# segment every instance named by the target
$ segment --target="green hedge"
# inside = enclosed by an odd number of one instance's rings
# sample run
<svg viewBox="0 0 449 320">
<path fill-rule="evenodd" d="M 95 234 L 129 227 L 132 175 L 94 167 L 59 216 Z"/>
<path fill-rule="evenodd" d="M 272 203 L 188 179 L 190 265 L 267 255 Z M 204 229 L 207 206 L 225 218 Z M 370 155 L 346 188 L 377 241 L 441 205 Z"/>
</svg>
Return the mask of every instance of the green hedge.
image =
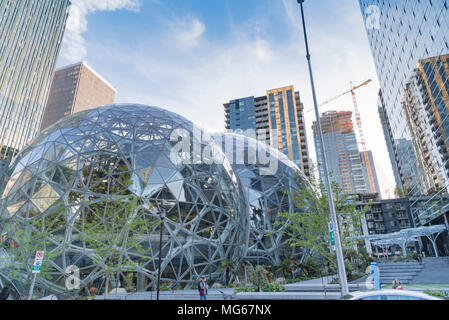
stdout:
<svg viewBox="0 0 449 320">
<path fill-rule="evenodd" d="M 242 292 L 256 292 L 256 289 L 253 287 L 241 286 L 243 287 L 238 287 L 234 289 L 234 294 L 236 294 Z"/>
<path fill-rule="evenodd" d="M 263 292 L 284 292 L 285 290 L 285 289 L 284 285 L 272 283 L 268 283 L 264 285 L 262 289 Z"/>
</svg>

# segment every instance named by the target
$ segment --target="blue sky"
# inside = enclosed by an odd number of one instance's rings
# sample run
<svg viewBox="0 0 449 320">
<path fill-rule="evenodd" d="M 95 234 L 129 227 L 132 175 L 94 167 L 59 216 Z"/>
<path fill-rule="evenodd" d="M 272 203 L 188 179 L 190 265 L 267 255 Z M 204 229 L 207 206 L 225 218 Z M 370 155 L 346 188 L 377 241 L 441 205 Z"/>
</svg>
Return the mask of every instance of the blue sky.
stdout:
<svg viewBox="0 0 449 320">
<path fill-rule="evenodd" d="M 58 65 L 63 66 L 83 59 L 112 84 L 117 87 L 117 102 L 133 102 L 159 106 L 180 114 L 213 131 L 224 131 L 224 118 L 223 103 L 235 98 L 264 94 L 269 89 L 293 84 L 300 91 L 307 110 L 313 108 L 297 0 L 95 0 L 71 0 L 74 4 Z M 387 188 L 393 196 L 392 173 L 377 111 L 378 81 L 357 0 L 308 0 L 305 4 L 313 63 L 319 100 L 323 101 L 348 89 L 350 81 L 360 83 L 370 78 L 374 80 L 373 84 L 359 91 L 358 96 L 368 148 L 374 151 L 382 191 L 386 195 Z M 348 96 L 325 107 L 320 111 L 335 110 L 352 110 L 352 98 Z M 314 119 L 314 112 L 308 112 L 306 118 L 311 157 L 316 159 L 311 126 Z"/>
</svg>

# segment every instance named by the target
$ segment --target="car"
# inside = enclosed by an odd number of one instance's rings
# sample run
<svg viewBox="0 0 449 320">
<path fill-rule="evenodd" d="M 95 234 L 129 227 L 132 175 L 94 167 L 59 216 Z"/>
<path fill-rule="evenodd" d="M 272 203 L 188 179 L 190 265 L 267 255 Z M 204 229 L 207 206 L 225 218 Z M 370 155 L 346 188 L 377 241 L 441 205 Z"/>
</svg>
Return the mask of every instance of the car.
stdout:
<svg viewBox="0 0 449 320">
<path fill-rule="evenodd" d="M 393 301 L 404 300 L 442 300 L 442 299 L 419 292 L 415 291 L 399 290 L 387 289 L 389 290 L 383 290 L 360 292 L 353 292 L 342 298 L 345 300 L 372 300 L 385 301 L 389 300 Z"/>
</svg>

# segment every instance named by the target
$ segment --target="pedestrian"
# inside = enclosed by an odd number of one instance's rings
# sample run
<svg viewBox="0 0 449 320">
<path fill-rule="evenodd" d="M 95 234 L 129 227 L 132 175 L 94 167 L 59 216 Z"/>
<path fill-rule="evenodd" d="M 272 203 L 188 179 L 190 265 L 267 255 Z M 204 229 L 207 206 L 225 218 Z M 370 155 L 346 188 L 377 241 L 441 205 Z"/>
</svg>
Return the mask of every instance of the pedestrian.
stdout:
<svg viewBox="0 0 449 320">
<path fill-rule="evenodd" d="M 397 280 L 394 280 L 392 288 L 396 290 L 403 290 L 403 288 L 400 280 L 399 279 L 395 279 Z"/>
<path fill-rule="evenodd" d="M 95 297 L 98 293 L 98 289 L 94 286 L 94 282 L 92 281 L 90 282 L 89 283 L 89 290 L 88 288 L 89 294 L 93 297 Z"/>
<path fill-rule="evenodd" d="M 202 278 L 198 285 L 198 289 L 200 297 L 200 300 L 207 300 L 208 286 L 206 279 L 206 277 L 202 277 Z"/>
<path fill-rule="evenodd" d="M 4 287 L 0 292 L 0 301 L 6 300 L 8 299 L 10 294 L 9 289 L 8 287 Z"/>
</svg>

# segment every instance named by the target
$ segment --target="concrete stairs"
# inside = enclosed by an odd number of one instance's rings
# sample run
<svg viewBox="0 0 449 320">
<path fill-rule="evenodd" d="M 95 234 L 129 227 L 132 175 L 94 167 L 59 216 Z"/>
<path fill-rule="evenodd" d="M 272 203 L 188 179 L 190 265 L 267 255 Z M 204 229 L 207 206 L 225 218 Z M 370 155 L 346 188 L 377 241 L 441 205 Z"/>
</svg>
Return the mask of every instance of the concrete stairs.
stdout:
<svg viewBox="0 0 449 320">
<path fill-rule="evenodd" d="M 424 268 L 411 282 L 411 284 L 444 284 L 449 285 L 449 257 L 441 257 L 439 258 L 431 257 L 429 258 L 424 258 L 423 261 Z"/>
<path fill-rule="evenodd" d="M 387 286 L 392 284 L 394 280 L 399 279 L 402 284 L 409 284 L 424 268 L 424 264 L 417 262 L 405 262 L 401 263 L 382 263 L 378 265 L 380 270 L 381 284 Z"/>
</svg>

